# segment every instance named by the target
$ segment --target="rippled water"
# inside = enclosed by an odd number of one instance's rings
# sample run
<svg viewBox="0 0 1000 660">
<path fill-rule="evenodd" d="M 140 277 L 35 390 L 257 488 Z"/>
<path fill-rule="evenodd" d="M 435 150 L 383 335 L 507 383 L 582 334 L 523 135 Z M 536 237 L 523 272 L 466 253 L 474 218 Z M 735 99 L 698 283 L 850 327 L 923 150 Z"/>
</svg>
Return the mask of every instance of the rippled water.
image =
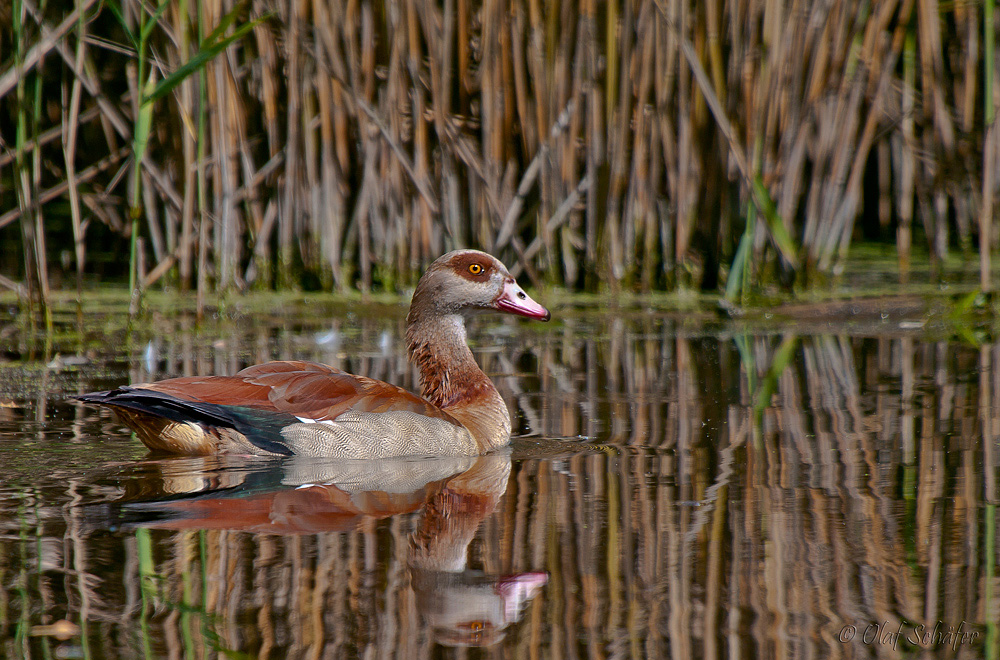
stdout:
<svg viewBox="0 0 1000 660">
<path fill-rule="evenodd" d="M 309 358 L 412 388 L 416 377 L 401 353 L 404 309 L 322 304 L 280 306 L 268 314 L 230 310 L 199 328 L 182 312 L 154 312 L 151 327 L 130 334 L 109 318 L 88 314 L 81 330 L 65 319 L 49 346 L 9 319 L 0 320 L 0 569 L 0 656 L 15 658 L 252 657 L 852 658 L 921 655 L 968 658 L 997 657 L 996 484 L 1000 430 L 1000 344 L 959 341 L 950 329 L 878 314 L 866 323 L 752 326 L 646 311 L 559 310 L 552 324 L 480 318 L 472 332 L 477 356 L 509 402 L 518 434 L 510 450 L 478 459 L 438 459 L 367 462 L 195 458 L 153 459 L 104 412 L 65 401 L 65 395 L 175 375 L 228 373 L 269 358 Z"/>
</svg>

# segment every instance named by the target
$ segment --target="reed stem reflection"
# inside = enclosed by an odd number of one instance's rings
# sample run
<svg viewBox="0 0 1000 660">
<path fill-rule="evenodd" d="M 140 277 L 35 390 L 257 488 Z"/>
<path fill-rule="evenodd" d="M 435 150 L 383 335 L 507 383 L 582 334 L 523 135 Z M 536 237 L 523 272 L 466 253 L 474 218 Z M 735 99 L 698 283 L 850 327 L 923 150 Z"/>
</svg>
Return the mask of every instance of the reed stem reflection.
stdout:
<svg viewBox="0 0 1000 660">
<path fill-rule="evenodd" d="M 0 408 L 0 597 L 0 655 L 41 657 L 45 650 L 87 644 L 93 658 L 141 655 L 141 552 L 132 524 L 147 524 L 156 592 L 147 612 L 152 653 L 173 658 L 223 647 L 264 657 L 434 657 L 453 653 L 440 645 L 476 642 L 493 646 L 456 652 L 470 656 L 585 657 L 618 654 L 636 657 L 899 657 L 923 652 L 973 659 L 1000 653 L 996 632 L 996 440 L 1000 435 L 1000 344 L 973 346 L 900 324 L 895 317 L 831 333 L 827 321 L 770 328 L 694 323 L 688 318 L 645 312 L 560 314 L 561 325 L 527 333 L 499 323 L 478 328 L 475 355 L 510 404 L 517 437 L 503 467 L 452 465 L 404 488 L 363 488 L 376 476 L 354 477 L 352 487 L 309 464 L 281 472 L 245 464 L 139 461 L 135 445 L 110 418 L 66 404 L 62 395 L 184 373 L 230 373 L 261 359 L 295 357 L 315 360 L 412 388 L 415 376 L 401 355 L 402 315 L 389 313 L 331 325 L 335 310 L 319 309 L 304 317 L 276 314 L 259 323 L 231 323 L 190 331 L 167 314 L 153 360 L 145 360 L 145 342 L 129 354 L 39 374 L 27 361 L 3 369 L 0 388 L 11 406 Z M 504 611 L 482 580 L 524 605 L 520 621 L 501 629 Z M 108 528 L 108 503 L 124 499 L 159 502 L 125 508 L 124 528 Z M 954 648 L 943 638 L 911 637 L 919 625 L 931 630 L 976 632 Z M 69 628 L 44 628 L 65 620 L 81 628 L 65 642 L 41 634 Z M 241 518 L 248 531 L 209 521 L 226 515 Z M 183 528 L 185 515 L 203 520 L 200 528 Z M 530 593 L 539 572 L 547 575 L 545 587 Z M 461 607 L 431 607 L 454 597 Z"/>
</svg>

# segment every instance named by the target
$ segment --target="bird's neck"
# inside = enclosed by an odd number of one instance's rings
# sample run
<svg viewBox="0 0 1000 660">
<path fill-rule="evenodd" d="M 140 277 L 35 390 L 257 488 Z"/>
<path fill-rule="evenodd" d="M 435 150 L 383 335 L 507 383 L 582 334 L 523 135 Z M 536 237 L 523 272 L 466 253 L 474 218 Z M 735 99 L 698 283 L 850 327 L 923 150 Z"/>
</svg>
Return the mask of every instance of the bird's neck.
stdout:
<svg viewBox="0 0 1000 660">
<path fill-rule="evenodd" d="M 476 362 L 466 342 L 464 319 L 458 313 L 410 320 L 407 330 L 407 342 L 409 358 L 417 367 L 421 375 L 422 394 L 430 403 L 447 412 L 470 430 L 485 452 L 507 444 L 510 436 L 511 424 L 506 405 L 493 384 Z"/>
</svg>

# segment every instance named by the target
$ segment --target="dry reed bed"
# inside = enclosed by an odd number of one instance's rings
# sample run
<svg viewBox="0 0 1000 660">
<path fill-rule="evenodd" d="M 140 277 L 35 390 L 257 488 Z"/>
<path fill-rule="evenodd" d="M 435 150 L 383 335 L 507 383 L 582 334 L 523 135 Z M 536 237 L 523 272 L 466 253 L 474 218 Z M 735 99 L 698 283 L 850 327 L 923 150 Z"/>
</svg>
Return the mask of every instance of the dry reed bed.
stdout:
<svg viewBox="0 0 1000 660">
<path fill-rule="evenodd" d="M 937 260 L 956 244 L 967 254 L 994 222 L 1000 134 L 989 121 L 1000 92 L 989 54 L 993 35 L 978 4 L 914 1 L 805 3 L 632 1 L 544 3 L 457 0 L 327 3 L 255 1 L 238 18 L 271 16 L 156 102 L 141 178 L 131 174 L 141 88 L 134 53 L 106 5 L 83 0 L 68 8 L 16 0 L 11 25 L 0 84 L 4 149 L 0 157 L 0 244 L 11 257 L 0 284 L 45 297 L 52 272 L 88 272 L 87 253 L 105 251 L 109 234 L 129 235 L 133 226 L 127 200 L 139 201 L 138 283 L 148 286 L 163 278 L 199 292 L 300 285 L 303 269 L 336 288 L 394 288 L 411 282 L 422 266 L 449 247 L 471 245 L 494 251 L 533 279 L 579 287 L 628 283 L 651 289 L 695 280 L 713 287 L 744 240 L 749 282 L 768 281 L 779 244 L 786 266 L 827 273 L 841 268 L 860 218 L 896 233 L 901 271 L 906 273 L 916 223 Z M 233 4 L 174 2 L 155 21 L 144 56 L 158 80 L 185 66 Z M 133 31 L 151 20 L 152 5 L 122 0 L 122 17 Z M 779 216 L 750 213 L 750 197 Z"/>
<path fill-rule="evenodd" d="M 569 658 L 622 654 L 631 657 L 726 657 L 738 650 L 756 657 L 855 657 L 859 652 L 885 656 L 891 647 L 839 643 L 843 625 L 887 624 L 944 622 L 980 632 L 976 646 L 960 645 L 955 657 L 983 657 L 984 622 L 996 620 L 995 532 L 996 476 L 1000 461 L 993 448 L 1000 422 L 1000 344 L 969 351 L 904 335 L 894 338 L 800 337 L 756 424 L 753 405 L 783 338 L 747 338 L 743 356 L 726 340 L 679 336 L 669 321 L 613 319 L 590 328 L 561 331 L 519 343 L 506 366 L 487 338 L 478 353 L 532 430 L 544 436 L 592 435 L 600 448 L 577 452 L 571 439 L 564 459 L 518 458 L 497 511 L 483 522 L 470 549 L 470 563 L 494 574 L 545 569 L 550 582 L 503 643 L 488 654 Z M 216 645 L 271 657 L 341 657 L 345 655 L 437 657 L 406 575 L 408 542 L 419 513 L 367 522 L 354 531 L 287 537 L 224 531 L 153 531 L 152 560 L 160 597 L 145 606 L 139 590 L 142 556 L 136 537 L 89 533 L 78 509 L 47 502 L 41 494 L 7 519 L 0 542 L 5 626 L 12 626 L 27 598 L 31 623 L 42 609 L 54 618 L 87 616 L 92 648 L 126 649 L 137 634 L 150 640 L 157 654 L 200 657 Z M 280 333 L 235 331 L 213 355 L 185 349 L 183 332 L 170 334 L 160 353 L 168 374 L 231 370 L 250 362 L 304 350 Z M 399 338 L 399 324 L 379 322 L 337 348 L 314 348 L 312 357 L 395 382 L 412 383 L 412 372 L 402 359 L 377 350 L 381 332 Z M 95 413 L 86 411 L 75 426 L 76 433 L 96 433 Z M 15 565 L 49 567 L 21 578 Z M 91 485 L 70 483 L 70 497 L 82 496 Z M 758 376 L 751 391 L 746 374 Z"/>
</svg>

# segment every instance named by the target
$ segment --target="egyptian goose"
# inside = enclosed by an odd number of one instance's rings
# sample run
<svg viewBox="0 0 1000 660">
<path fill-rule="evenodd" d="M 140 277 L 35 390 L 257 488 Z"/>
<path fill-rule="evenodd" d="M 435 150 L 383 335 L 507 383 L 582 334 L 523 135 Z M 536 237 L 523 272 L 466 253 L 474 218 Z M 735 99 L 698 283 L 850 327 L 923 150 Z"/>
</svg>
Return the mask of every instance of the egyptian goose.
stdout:
<svg viewBox="0 0 1000 660">
<path fill-rule="evenodd" d="M 302 361 L 276 361 L 249 367 L 232 376 L 183 377 L 76 396 L 78 400 L 111 408 L 150 450 L 177 454 L 206 455 L 222 453 L 370 458 L 419 455 L 479 455 L 510 443 L 511 422 L 505 402 L 477 364 L 466 342 L 465 318 L 476 311 L 492 309 L 547 322 L 551 314 L 523 291 L 500 261 L 483 252 L 459 249 L 437 259 L 419 280 L 408 312 L 406 336 L 408 355 L 420 372 L 423 398 L 387 383 L 315 363 Z"/>
</svg>

